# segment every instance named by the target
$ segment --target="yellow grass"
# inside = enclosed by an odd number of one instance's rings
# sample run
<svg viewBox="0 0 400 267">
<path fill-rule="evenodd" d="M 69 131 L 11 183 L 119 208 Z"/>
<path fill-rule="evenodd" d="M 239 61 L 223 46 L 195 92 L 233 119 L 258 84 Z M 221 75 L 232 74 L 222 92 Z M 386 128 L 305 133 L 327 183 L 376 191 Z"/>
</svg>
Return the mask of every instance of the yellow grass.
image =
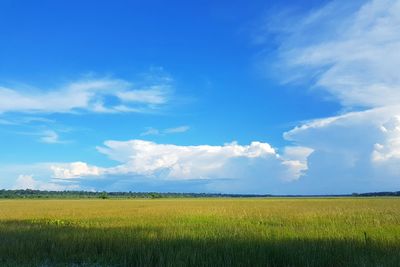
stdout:
<svg viewBox="0 0 400 267">
<path fill-rule="evenodd" d="M 219 265 L 286 266 L 318 266 L 322 265 L 339 266 L 396 266 L 400 261 L 400 198 L 323 198 L 295 199 L 274 198 L 272 199 L 199 199 L 107 200 L 0 200 L 0 232 L 2 239 L 0 246 L 0 265 L 9 266 L 28 265 L 39 266 L 52 265 L 99 266 L 163 265 L 170 266 L 184 265 L 201 266 Z"/>
</svg>

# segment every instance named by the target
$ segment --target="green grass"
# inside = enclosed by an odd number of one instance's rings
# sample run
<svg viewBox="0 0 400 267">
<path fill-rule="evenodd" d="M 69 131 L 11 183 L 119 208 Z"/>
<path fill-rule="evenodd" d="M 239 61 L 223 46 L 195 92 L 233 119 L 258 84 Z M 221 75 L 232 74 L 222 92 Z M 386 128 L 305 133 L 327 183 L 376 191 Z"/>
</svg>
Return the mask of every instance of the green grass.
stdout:
<svg viewBox="0 0 400 267">
<path fill-rule="evenodd" d="M 291 199 L 277 198 L 273 199 L 168 199 L 144 200 L 0 200 L 0 266 L 400 266 L 400 198 L 371 198 Z"/>
</svg>

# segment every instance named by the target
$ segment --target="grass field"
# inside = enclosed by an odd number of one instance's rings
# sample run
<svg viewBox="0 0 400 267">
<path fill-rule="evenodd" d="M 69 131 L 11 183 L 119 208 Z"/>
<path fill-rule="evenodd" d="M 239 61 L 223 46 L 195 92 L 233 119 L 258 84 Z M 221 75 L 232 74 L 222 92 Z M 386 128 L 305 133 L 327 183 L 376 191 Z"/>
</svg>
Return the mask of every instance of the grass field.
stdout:
<svg viewBox="0 0 400 267">
<path fill-rule="evenodd" d="M 400 198 L 395 198 L 275 199 L 203 199 L 103 200 L 0 200 L 0 266 L 400 266 Z"/>
</svg>

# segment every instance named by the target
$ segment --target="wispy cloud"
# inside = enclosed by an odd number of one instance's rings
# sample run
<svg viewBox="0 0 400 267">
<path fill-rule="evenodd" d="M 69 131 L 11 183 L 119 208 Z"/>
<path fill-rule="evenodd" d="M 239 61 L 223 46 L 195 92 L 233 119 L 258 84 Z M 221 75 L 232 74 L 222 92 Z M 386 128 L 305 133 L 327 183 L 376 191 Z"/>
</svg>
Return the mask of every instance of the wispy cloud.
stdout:
<svg viewBox="0 0 400 267">
<path fill-rule="evenodd" d="M 143 136 L 154 135 L 159 135 L 161 134 L 159 130 L 155 128 L 151 127 L 147 127 L 149 128 L 145 128 L 147 129 L 139 135 Z"/>
<path fill-rule="evenodd" d="M 0 119 L 0 125 L 15 125 L 17 124 L 13 121 L 4 119 Z"/>
<path fill-rule="evenodd" d="M 145 112 L 159 108 L 170 100 L 172 92 L 171 79 L 158 79 L 156 83 L 152 83 L 144 84 L 140 87 L 135 86 L 132 82 L 120 79 L 106 78 L 100 79 L 85 79 L 72 82 L 58 88 L 40 89 L 33 89 L 15 88 L 0 86 L 0 114 L 9 112 L 20 113 L 72 113 L 76 114 L 84 112 L 105 113 L 136 112 Z"/>
<path fill-rule="evenodd" d="M 39 140 L 44 143 L 50 144 L 54 144 L 65 143 L 65 141 L 60 140 L 59 134 L 53 130 L 46 130 L 41 133 L 42 135 Z"/>
<path fill-rule="evenodd" d="M 178 133 L 182 133 L 187 132 L 190 128 L 189 126 L 185 125 L 182 126 L 174 127 L 173 128 L 159 129 L 151 127 L 148 127 L 142 134 L 141 132 L 141 136 L 156 135 L 174 134 Z"/>
<path fill-rule="evenodd" d="M 282 29 L 280 52 L 280 63 L 284 68 L 289 69 L 291 73 L 285 73 L 285 77 L 292 76 L 291 80 L 301 77 L 311 78 L 315 81 L 313 86 L 324 90 L 340 101 L 344 107 L 357 107 L 372 108 L 398 104 L 400 100 L 400 77 L 398 73 L 398 65 L 400 61 L 400 15 L 400 1 L 376 0 L 366 2 L 362 5 L 358 2 L 344 4 L 340 1 L 333 1 L 319 10 L 313 10 L 309 15 Z"/>
<path fill-rule="evenodd" d="M 32 137 L 38 142 L 40 142 L 46 144 L 67 144 L 73 142 L 72 140 L 66 140 L 61 136 L 68 132 L 72 131 L 72 129 L 61 129 L 63 128 L 55 129 L 50 129 L 46 126 L 42 125 L 38 126 L 39 127 L 31 126 L 26 127 L 22 130 L 9 130 L 8 132 L 13 134 L 15 135 L 28 136 Z M 22 127 L 21 125 L 17 124 L 15 125 L 19 128 L 18 129 Z"/>
<path fill-rule="evenodd" d="M 174 133 L 182 133 L 187 131 L 191 128 L 190 127 L 185 125 L 186 126 L 180 126 L 178 127 L 165 129 L 163 132 L 167 134 Z"/>
<path fill-rule="evenodd" d="M 55 121 L 53 120 L 42 117 L 30 117 L 10 116 L 4 116 L 4 114 L 2 119 L 0 119 L 0 125 L 17 126 L 32 124 L 48 124 L 55 123 Z"/>
</svg>

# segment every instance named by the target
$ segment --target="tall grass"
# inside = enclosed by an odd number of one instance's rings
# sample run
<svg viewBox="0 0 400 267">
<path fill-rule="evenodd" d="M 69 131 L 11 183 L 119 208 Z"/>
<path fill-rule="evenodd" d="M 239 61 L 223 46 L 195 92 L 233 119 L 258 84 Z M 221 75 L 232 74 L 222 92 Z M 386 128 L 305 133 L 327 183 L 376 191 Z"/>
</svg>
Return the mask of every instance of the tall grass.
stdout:
<svg viewBox="0 0 400 267">
<path fill-rule="evenodd" d="M 396 198 L 334 198 L 330 199 L 173 199 L 141 200 L 8 200 L 0 201 L 0 266 L 400 266 L 400 199 Z"/>
</svg>

